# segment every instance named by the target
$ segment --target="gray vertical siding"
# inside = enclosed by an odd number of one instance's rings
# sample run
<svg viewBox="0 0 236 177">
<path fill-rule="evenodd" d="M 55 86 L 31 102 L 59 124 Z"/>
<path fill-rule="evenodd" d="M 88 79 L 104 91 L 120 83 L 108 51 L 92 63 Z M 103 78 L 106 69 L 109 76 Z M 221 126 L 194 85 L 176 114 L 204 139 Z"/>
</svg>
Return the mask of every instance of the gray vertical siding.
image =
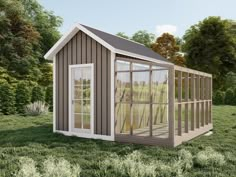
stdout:
<svg viewBox="0 0 236 177">
<path fill-rule="evenodd" d="M 69 106 L 68 99 L 69 98 L 68 91 L 69 86 L 68 85 L 69 65 L 74 64 L 81 64 L 94 63 L 94 101 L 95 105 L 94 110 L 94 131 L 96 134 L 107 135 L 111 135 L 110 118 L 110 79 L 110 55 L 111 55 L 110 51 L 87 35 L 80 31 L 56 54 L 56 129 L 63 131 L 68 131 L 69 110 L 68 109 Z"/>
</svg>

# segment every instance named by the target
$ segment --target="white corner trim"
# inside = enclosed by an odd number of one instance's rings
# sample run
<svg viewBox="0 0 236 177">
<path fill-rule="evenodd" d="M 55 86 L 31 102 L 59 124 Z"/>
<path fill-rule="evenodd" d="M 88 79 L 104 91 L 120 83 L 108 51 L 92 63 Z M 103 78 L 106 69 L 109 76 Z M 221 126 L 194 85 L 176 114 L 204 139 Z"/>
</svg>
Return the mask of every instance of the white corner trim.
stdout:
<svg viewBox="0 0 236 177">
<path fill-rule="evenodd" d="M 106 42 L 90 31 L 86 28 L 79 24 L 76 24 L 56 42 L 56 43 L 44 56 L 45 59 L 47 59 L 51 60 L 56 54 L 57 53 L 66 45 L 66 43 L 70 41 L 76 33 L 80 30 L 82 31 L 89 36 L 98 42 L 111 51 L 114 51 L 115 49 L 115 48 Z"/>
<path fill-rule="evenodd" d="M 114 81 L 115 76 L 114 73 L 115 73 L 114 69 L 115 65 L 115 53 L 111 52 L 111 64 L 110 68 L 111 67 L 110 71 L 111 71 L 110 75 L 111 81 L 111 88 L 110 86 L 111 92 L 111 105 L 110 109 L 111 114 L 110 119 L 111 117 L 111 129 L 110 127 L 111 133 L 111 138 L 112 136 L 114 142 L 115 138 L 115 99 L 114 101 L 115 97 L 115 79 Z"/>
<path fill-rule="evenodd" d="M 69 41 L 79 30 L 76 25 L 75 25 L 57 41 L 54 45 L 44 56 L 45 59 L 49 59 L 49 60 L 53 59 L 53 58 L 56 54 L 57 53 L 65 46 L 68 41 L 69 43 Z"/>
<path fill-rule="evenodd" d="M 56 130 L 56 58 L 54 55 L 53 60 L 53 132 L 57 131 Z"/>
</svg>

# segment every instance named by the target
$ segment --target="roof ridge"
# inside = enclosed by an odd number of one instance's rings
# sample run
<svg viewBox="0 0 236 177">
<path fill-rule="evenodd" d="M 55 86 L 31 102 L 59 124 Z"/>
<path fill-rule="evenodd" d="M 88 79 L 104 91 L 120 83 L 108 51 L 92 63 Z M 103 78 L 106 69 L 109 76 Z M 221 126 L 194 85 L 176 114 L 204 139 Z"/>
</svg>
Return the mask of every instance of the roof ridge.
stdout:
<svg viewBox="0 0 236 177">
<path fill-rule="evenodd" d="M 145 45 L 138 42 L 134 41 L 130 39 L 128 39 L 115 35 L 101 30 L 96 28 L 92 27 L 82 24 L 78 23 L 81 25 L 85 27 L 88 27 L 96 30 L 102 32 L 116 37 L 121 39 L 126 40 L 130 42 L 132 42 L 136 44 L 138 44 L 142 46 L 147 47 Z"/>
</svg>

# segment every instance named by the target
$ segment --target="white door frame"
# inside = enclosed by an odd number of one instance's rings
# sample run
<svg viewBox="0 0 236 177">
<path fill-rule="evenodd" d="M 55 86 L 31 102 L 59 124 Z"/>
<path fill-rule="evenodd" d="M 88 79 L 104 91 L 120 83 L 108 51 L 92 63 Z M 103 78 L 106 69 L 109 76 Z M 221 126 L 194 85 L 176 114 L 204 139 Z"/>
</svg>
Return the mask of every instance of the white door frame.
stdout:
<svg viewBox="0 0 236 177">
<path fill-rule="evenodd" d="M 83 64 L 69 65 L 69 86 L 68 84 L 69 88 L 69 132 L 74 134 L 78 134 L 78 136 L 87 138 L 91 138 L 94 134 L 94 66 L 91 62 L 90 64 Z M 77 129 L 79 130 L 73 129 L 72 123 L 73 125 L 73 118 L 72 120 L 73 115 L 72 96 L 72 74 L 72 69 L 79 68 L 87 68 L 85 67 L 90 67 L 91 69 L 91 81 L 90 86 L 91 84 L 90 101 L 90 133 L 88 130 L 88 132 L 81 130 Z"/>
<path fill-rule="evenodd" d="M 69 130 L 68 132 L 64 131 L 58 131 L 56 132 L 61 133 L 68 136 L 76 136 L 86 138 L 99 139 L 111 141 L 114 141 L 114 118 L 115 117 L 111 117 L 111 135 L 103 135 L 95 134 L 94 131 L 94 110 L 95 106 L 94 99 L 94 64 L 92 63 L 88 64 L 81 64 L 69 65 L 69 72 L 68 76 L 69 76 L 68 80 L 69 80 L 68 84 L 69 92 L 68 90 L 69 106 Z M 72 81 L 71 74 L 72 68 L 83 67 L 88 67 L 89 65 L 92 69 L 91 74 L 92 75 L 91 80 L 91 109 L 91 123 L 90 127 L 91 129 L 91 133 L 87 133 L 73 132 L 72 129 L 72 92 L 71 94 L 72 88 Z M 113 95 L 113 97 L 111 99 L 113 104 L 114 98 L 114 90 L 111 95 Z M 111 87 L 114 88 L 114 79 L 112 79 L 112 82 Z M 114 116 L 114 113 L 110 113 L 113 115 L 111 116 Z M 114 110 L 114 106 L 110 106 L 113 107 L 113 112 Z M 112 68 L 113 71 L 112 74 L 114 71 Z M 114 60 L 113 63 L 114 65 Z"/>
</svg>

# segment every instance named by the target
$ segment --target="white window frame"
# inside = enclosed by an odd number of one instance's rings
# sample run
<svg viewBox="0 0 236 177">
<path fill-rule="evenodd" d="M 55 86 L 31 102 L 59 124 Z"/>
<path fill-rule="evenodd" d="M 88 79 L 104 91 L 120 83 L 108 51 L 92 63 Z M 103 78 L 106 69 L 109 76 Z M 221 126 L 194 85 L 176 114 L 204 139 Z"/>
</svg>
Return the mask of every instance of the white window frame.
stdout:
<svg viewBox="0 0 236 177">
<path fill-rule="evenodd" d="M 94 136 L 94 64 L 92 63 L 88 64 L 83 64 L 69 65 L 69 131 L 70 133 L 80 137 L 91 138 Z M 73 114 L 72 99 L 72 69 L 85 68 L 89 68 L 87 67 L 91 68 L 91 83 L 90 89 L 91 87 L 90 98 L 90 129 L 79 129 L 73 128 L 73 122 L 72 118 Z"/>
</svg>

